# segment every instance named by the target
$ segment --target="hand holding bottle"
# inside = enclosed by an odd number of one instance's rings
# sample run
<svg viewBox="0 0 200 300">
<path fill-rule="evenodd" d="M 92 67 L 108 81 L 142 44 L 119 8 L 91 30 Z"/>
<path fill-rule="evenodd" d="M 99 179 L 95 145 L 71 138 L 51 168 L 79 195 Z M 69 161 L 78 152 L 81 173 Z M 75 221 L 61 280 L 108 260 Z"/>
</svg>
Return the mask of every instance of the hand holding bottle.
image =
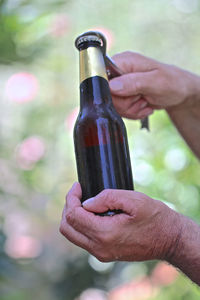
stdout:
<svg viewBox="0 0 200 300">
<path fill-rule="evenodd" d="M 191 107 L 195 102 L 199 100 L 200 84 L 200 77 L 185 70 L 183 70 L 175 66 L 165 64 L 139 54 L 127 51 L 114 56 L 113 59 L 116 64 L 125 74 L 110 81 L 110 86 L 114 104 L 118 112 L 124 117 L 132 119 L 140 119 L 145 117 L 152 113 L 154 109 L 159 109 L 182 108 L 186 105 Z"/>
<path fill-rule="evenodd" d="M 156 259 L 161 259 L 166 260 L 182 270 L 183 272 L 195 282 L 200 285 L 200 254 L 199 250 L 200 244 L 200 227 L 188 218 L 174 211 L 160 201 L 155 200 L 142 193 L 133 191 L 117 190 L 104 190 L 92 199 L 84 202 L 82 208 L 81 203 L 82 190 L 79 183 L 75 183 L 67 196 L 60 227 L 60 232 L 69 240 L 73 243 L 85 249 L 93 255 L 103 262 L 114 261 L 142 261 Z M 108 216 L 104 217 L 94 214 L 117 209 L 123 210 L 124 213 L 119 214 L 112 217 Z"/>
<path fill-rule="evenodd" d="M 164 258 L 173 252 L 180 229 L 178 222 L 178 214 L 159 201 L 152 199 L 146 195 L 135 191 L 117 190 L 110 189 L 103 191 L 93 198 L 87 200 L 81 204 L 82 191 L 79 183 L 75 183 L 67 196 L 60 229 L 61 233 L 68 239 L 75 244 L 85 249 L 102 261 L 112 261 L 116 260 L 135 261 Z M 103 217 L 95 214 L 102 213 L 109 210 L 123 210 L 123 213 L 111 217 L 107 216 Z"/>
</svg>

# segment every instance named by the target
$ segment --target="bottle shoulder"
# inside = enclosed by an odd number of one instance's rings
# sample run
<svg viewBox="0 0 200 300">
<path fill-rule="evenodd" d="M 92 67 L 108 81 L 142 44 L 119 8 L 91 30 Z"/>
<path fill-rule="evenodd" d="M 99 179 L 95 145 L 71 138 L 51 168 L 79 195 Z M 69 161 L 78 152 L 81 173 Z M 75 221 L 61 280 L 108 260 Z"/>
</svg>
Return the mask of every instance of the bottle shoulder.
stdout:
<svg viewBox="0 0 200 300">
<path fill-rule="evenodd" d="M 118 114 L 114 107 L 112 103 L 110 104 L 100 104 L 96 105 L 96 104 L 89 106 L 83 107 L 80 111 L 78 118 L 84 119 L 87 118 L 98 119 L 98 118 L 113 119 L 114 121 L 121 120 L 122 120 L 121 116 Z"/>
<path fill-rule="evenodd" d="M 96 124 L 100 122 L 103 123 L 107 124 L 108 123 L 115 123 L 121 126 L 123 126 L 123 121 L 119 115 L 113 110 L 110 108 L 106 107 L 106 108 L 101 105 L 102 106 L 97 106 L 92 108 L 84 109 L 79 113 L 75 126 L 79 125 L 79 126 L 87 124 Z"/>
<path fill-rule="evenodd" d="M 74 129 L 74 137 L 79 136 L 85 135 L 87 136 L 91 135 L 98 134 L 103 131 L 108 130 L 109 134 L 117 132 L 120 133 L 120 136 L 126 136 L 126 129 L 123 120 L 112 112 L 108 111 L 105 113 L 99 113 L 90 111 L 88 114 L 82 114 L 80 113 L 75 124 Z"/>
</svg>

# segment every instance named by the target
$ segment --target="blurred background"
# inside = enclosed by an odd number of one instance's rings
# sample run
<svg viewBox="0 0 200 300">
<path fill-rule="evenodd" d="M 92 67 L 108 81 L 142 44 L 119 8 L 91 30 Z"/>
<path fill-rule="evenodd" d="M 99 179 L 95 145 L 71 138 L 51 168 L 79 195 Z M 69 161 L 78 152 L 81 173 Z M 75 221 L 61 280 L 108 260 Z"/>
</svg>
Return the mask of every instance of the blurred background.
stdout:
<svg viewBox="0 0 200 300">
<path fill-rule="evenodd" d="M 77 179 L 73 143 L 73 128 L 79 105 L 79 77 L 78 52 L 74 46 L 75 37 L 83 32 L 92 29 L 101 31 L 107 37 L 109 56 L 121 51 L 133 50 L 167 63 L 174 64 L 200 74 L 200 0 L 88 0 L 84 1 L 78 0 L 0 0 L 0 212 L 0 300 L 25 300 L 29 299 L 56 300 L 129 300 L 156 299 L 160 300 L 179 299 L 193 300 L 200 299 L 200 290 L 183 275 L 167 264 L 155 261 L 136 263 L 101 263 L 84 251 L 64 239 L 59 232 L 59 225 L 67 191 Z M 125 120 L 127 128 L 136 189 L 160 200 L 164 201 L 174 209 L 200 222 L 200 202 L 199 167 L 198 162 L 170 122 L 164 111 L 154 112 L 150 119 L 151 132 L 141 131 L 139 121 Z"/>
</svg>

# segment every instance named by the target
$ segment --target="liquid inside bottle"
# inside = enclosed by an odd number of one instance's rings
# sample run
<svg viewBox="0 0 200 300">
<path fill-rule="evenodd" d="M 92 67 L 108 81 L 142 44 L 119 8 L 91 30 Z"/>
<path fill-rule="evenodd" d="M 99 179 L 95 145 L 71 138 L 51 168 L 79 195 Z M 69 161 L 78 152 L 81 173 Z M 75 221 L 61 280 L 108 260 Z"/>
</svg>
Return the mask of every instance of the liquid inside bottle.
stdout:
<svg viewBox="0 0 200 300">
<path fill-rule="evenodd" d="M 74 128 L 74 139 L 78 176 L 82 189 L 82 201 L 94 196 L 105 189 L 118 189 L 133 190 L 133 185 L 132 172 L 128 144 L 126 130 L 123 121 L 116 111 L 113 105 L 108 82 L 106 72 L 103 56 L 97 42 L 93 43 L 88 43 L 80 48 L 80 72 L 81 76 L 80 93 L 80 112 Z"/>
</svg>

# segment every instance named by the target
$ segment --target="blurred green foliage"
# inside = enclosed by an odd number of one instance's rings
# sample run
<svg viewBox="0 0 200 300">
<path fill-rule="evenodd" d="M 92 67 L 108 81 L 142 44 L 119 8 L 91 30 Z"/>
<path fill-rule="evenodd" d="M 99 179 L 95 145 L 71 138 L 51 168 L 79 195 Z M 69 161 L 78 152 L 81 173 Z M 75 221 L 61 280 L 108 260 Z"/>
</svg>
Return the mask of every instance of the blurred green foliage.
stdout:
<svg viewBox="0 0 200 300">
<path fill-rule="evenodd" d="M 79 104 L 78 77 L 78 53 L 74 46 L 74 40 L 77 35 L 92 28 L 97 28 L 105 33 L 110 45 L 109 54 L 127 50 L 137 51 L 167 63 L 172 63 L 200 74 L 200 62 L 199 57 L 200 5 L 199 1 L 135 0 L 106 0 L 44 1 L 0 0 L 0 86 L 1 90 L 0 129 L 0 208 L 1 212 L 0 255 L 0 284 L 1 300 L 46 299 L 72 300 L 76 299 L 85 300 L 89 299 L 81 293 L 90 288 L 95 288 L 108 293 L 114 288 L 142 278 L 151 279 L 158 262 L 102 264 L 64 239 L 58 231 L 65 195 L 77 177 L 76 173 L 72 134 L 73 124 L 76 114 L 74 110 Z M 165 201 L 175 209 L 199 222 L 200 218 L 200 191 L 198 162 L 168 119 L 165 112 L 158 111 L 150 119 L 151 132 L 139 131 L 139 122 L 126 120 L 136 189 L 160 200 Z M 157 292 L 137 299 L 154 299 L 158 300 L 173 299 L 200 299 L 200 290 L 181 274 L 167 285 L 160 283 L 154 288 Z M 14 74 L 18 74 L 17 80 L 27 80 L 27 84 L 34 85 L 34 81 L 26 74 L 32 74 L 38 84 L 37 93 L 27 100 L 21 91 L 23 101 L 17 101 L 15 97 L 16 87 L 10 80 Z M 102 294 L 100 299 L 107 299 L 106 294 Z"/>
</svg>

